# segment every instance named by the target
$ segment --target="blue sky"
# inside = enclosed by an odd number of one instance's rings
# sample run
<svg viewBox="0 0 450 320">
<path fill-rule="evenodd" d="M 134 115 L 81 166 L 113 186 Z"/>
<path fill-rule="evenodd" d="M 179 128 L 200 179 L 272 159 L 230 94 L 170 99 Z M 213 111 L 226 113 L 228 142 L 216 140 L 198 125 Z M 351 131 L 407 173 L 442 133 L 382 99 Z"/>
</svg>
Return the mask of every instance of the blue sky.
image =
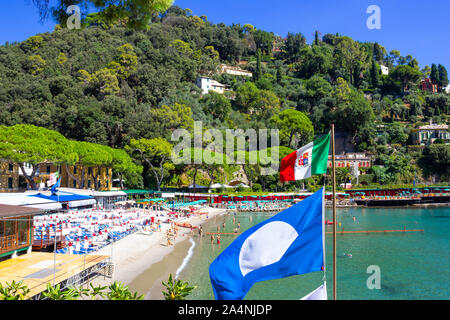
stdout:
<svg viewBox="0 0 450 320">
<path fill-rule="evenodd" d="M 444 0 L 331 0 L 225 0 L 175 0 L 175 4 L 183 8 L 190 8 L 197 15 L 206 15 L 210 21 L 217 23 L 222 22 L 228 25 L 232 23 L 251 24 L 258 28 L 284 36 L 289 32 L 300 32 L 306 36 L 308 42 L 312 42 L 314 30 L 319 30 L 322 34 L 338 32 L 360 41 L 378 42 L 388 50 L 397 49 L 404 56 L 410 54 L 418 60 L 421 67 L 435 63 L 440 63 L 450 70 L 450 1 Z M 52 19 L 40 24 L 36 8 L 31 4 L 31 0 L 0 0 L 0 43 L 22 41 L 35 34 L 53 30 L 55 24 Z M 369 30 L 365 23 L 370 15 L 366 11 L 369 5 L 378 5 L 381 11 L 381 29 Z"/>
</svg>

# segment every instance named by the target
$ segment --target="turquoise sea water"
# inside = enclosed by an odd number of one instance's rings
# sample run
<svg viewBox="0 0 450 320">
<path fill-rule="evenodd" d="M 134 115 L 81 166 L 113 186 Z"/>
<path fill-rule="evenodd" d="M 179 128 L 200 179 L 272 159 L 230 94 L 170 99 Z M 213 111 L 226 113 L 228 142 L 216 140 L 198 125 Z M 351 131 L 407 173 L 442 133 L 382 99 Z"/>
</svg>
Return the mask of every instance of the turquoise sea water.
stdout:
<svg viewBox="0 0 450 320">
<path fill-rule="evenodd" d="M 337 209 L 337 219 L 341 224 L 336 230 L 377 230 L 408 229 L 424 229 L 424 232 L 367 234 L 351 234 L 337 235 L 337 299 L 362 299 L 366 300 L 377 299 L 449 299 L 450 279 L 449 275 L 450 265 L 449 253 L 450 223 L 450 208 L 390 208 L 386 209 L 372 208 Z M 235 236 L 222 235 L 220 249 L 216 242 L 211 246 L 209 235 L 202 238 L 194 237 L 196 244 L 191 258 L 178 277 L 198 286 L 188 298 L 193 299 L 214 299 L 208 271 L 208 267 L 218 254 L 232 242 Z M 308 274 L 261 282 L 255 284 L 244 299 L 251 300 L 256 299 L 269 300 L 298 300 L 321 285 L 324 272 L 316 272 Z M 216 232 L 218 223 L 223 233 L 222 222 L 226 222 L 225 232 L 232 232 L 240 221 L 241 232 L 270 217 L 266 213 L 236 213 L 236 225 L 233 225 L 233 214 L 224 215 L 212 219 L 203 225 L 204 232 Z M 332 234 L 326 234 L 326 253 L 328 298 L 332 299 Z M 373 273 L 367 273 L 367 268 L 372 265 L 379 266 L 381 273 L 381 289 L 367 289 L 367 279 Z M 331 209 L 326 209 L 326 218 L 331 220 L 332 216 Z M 326 231 L 332 231 L 332 226 L 326 226 Z M 353 257 L 343 255 L 349 252 Z"/>
</svg>

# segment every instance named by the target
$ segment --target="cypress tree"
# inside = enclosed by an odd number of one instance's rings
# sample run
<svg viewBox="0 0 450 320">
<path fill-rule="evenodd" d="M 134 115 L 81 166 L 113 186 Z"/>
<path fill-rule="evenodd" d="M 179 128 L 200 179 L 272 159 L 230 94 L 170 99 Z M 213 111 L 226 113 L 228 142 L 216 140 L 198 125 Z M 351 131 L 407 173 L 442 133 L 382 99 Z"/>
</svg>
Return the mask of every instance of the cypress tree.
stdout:
<svg viewBox="0 0 450 320">
<path fill-rule="evenodd" d="M 257 65 L 256 80 L 260 80 L 262 77 L 261 60 L 261 51 L 259 48 L 257 51 Z"/>
<path fill-rule="evenodd" d="M 377 65 L 374 59 L 373 58 L 370 72 L 371 82 L 373 87 L 375 88 L 378 87 L 380 82 L 379 71 L 377 67 Z"/>
<path fill-rule="evenodd" d="M 446 87 L 448 84 L 449 83 L 448 78 L 448 74 L 446 69 L 443 65 L 439 64 L 438 66 L 439 80 L 438 86 L 442 89 Z"/>
<path fill-rule="evenodd" d="M 437 66 L 433 63 L 431 67 L 430 79 L 433 84 L 438 84 L 440 80 L 439 78 L 439 74 Z"/>
<path fill-rule="evenodd" d="M 315 45 L 319 45 L 319 37 L 317 29 L 315 32 L 315 39 L 314 43 Z"/>
</svg>

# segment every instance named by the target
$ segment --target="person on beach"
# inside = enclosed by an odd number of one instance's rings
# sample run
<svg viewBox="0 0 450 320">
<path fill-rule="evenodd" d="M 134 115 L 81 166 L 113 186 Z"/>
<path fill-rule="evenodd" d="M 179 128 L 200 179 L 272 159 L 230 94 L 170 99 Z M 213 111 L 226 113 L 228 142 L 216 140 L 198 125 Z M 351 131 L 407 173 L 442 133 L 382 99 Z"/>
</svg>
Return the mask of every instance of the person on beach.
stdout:
<svg viewBox="0 0 450 320">
<path fill-rule="evenodd" d="M 220 233 L 220 225 L 217 225 L 217 232 Z"/>
<path fill-rule="evenodd" d="M 356 222 L 356 219 L 354 215 L 353 217 L 353 221 Z"/>
<path fill-rule="evenodd" d="M 172 244 L 172 242 L 170 240 L 170 233 L 168 229 L 166 236 L 167 234 L 167 246 L 171 246 Z"/>
<path fill-rule="evenodd" d="M 214 242 L 214 238 L 215 240 L 214 235 L 215 234 L 211 234 L 210 241 L 211 239 L 211 244 L 215 243 Z"/>
<path fill-rule="evenodd" d="M 222 225 L 223 230 L 225 230 L 225 220 Z"/>
<path fill-rule="evenodd" d="M 238 233 L 238 229 L 236 227 L 234 230 L 234 233 Z"/>
<path fill-rule="evenodd" d="M 238 222 L 238 231 L 240 228 L 240 222 Z"/>
<path fill-rule="evenodd" d="M 220 248 L 220 235 L 218 235 L 217 238 L 217 243 L 219 246 Z"/>
</svg>

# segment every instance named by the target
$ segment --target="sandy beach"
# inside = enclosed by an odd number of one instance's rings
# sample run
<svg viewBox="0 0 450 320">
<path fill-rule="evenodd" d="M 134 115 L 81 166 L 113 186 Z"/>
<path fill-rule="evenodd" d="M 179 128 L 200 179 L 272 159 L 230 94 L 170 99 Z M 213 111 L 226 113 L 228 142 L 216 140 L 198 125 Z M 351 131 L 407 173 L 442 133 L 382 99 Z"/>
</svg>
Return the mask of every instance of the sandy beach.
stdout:
<svg viewBox="0 0 450 320">
<path fill-rule="evenodd" d="M 181 262 L 186 255 L 191 244 L 187 240 L 191 237 L 189 228 L 179 227 L 179 232 L 172 245 L 168 247 L 167 242 L 166 231 L 170 228 L 170 224 L 162 223 L 161 232 L 154 232 L 150 235 L 137 232 L 129 235 L 122 239 L 97 251 L 96 254 L 105 255 L 110 256 L 114 266 L 114 273 L 112 278 L 100 276 L 92 280 L 93 285 L 108 285 L 115 281 L 118 281 L 128 286 L 132 292 L 136 291 L 141 294 L 144 294 L 145 299 L 163 299 L 161 281 L 166 281 L 170 272 L 174 275 Z M 226 209 L 221 209 L 206 207 L 201 210 L 208 213 L 201 215 L 195 215 L 179 221 L 189 223 L 194 226 L 199 226 L 208 220 L 218 215 L 226 213 Z M 194 236 L 198 236 L 198 229 L 194 229 Z M 176 246 L 176 255 L 168 255 L 173 252 Z M 145 272 L 152 266 L 152 273 Z"/>
</svg>

